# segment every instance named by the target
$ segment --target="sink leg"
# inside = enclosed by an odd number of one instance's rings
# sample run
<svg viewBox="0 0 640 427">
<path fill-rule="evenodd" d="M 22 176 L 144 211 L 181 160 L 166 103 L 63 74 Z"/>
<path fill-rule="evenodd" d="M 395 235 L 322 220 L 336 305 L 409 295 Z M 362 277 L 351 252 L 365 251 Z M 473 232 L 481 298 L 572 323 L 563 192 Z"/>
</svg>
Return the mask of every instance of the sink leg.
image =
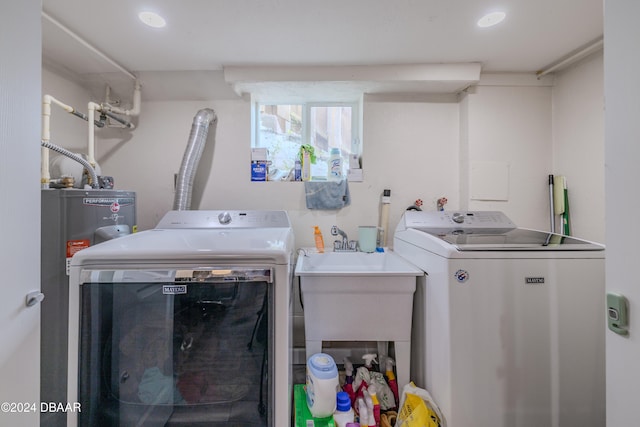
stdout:
<svg viewBox="0 0 640 427">
<path fill-rule="evenodd" d="M 382 372 L 384 371 L 384 366 L 381 365 L 385 362 L 383 360 L 383 356 L 387 356 L 389 355 L 388 350 L 389 346 L 388 345 L 388 341 L 378 341 L 377 344 L 378 357 L 377 359 L 380 364 L 381 364 L 379 368 L 381 373 Z"/>
<path fill-rule="evenodd" d="M 410 341 L 395 341 L 394 343 L 396 360 L 395 358 L 396 365 L 397 381 L 400 394 L 404 386 L 410 382 L 410 361 L 411 345 Z"/>
<path fill-rule="evenodd" d="M 305 343 L 306 352 L 306 356 L 307 360 L 314 354 L 322 352 L 322 341 L 313 341 L 307 340 Z"/>
</svg>

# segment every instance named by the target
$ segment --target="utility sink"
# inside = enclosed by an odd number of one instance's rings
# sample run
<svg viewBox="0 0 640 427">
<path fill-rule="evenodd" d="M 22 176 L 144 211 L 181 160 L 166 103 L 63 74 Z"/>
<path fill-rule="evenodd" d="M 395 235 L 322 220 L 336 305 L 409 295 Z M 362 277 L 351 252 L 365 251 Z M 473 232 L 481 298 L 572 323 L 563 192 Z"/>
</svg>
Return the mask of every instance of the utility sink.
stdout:
<svg viewBox="0 0 640 427">
<path fill-rule="evenodd" d="M 304 313 L 306 358 L 322 351 L 322 341 L 378 341 L 379 356 L 388 355 L 388 342 L 393 342 L 394 346 L 398 384 L 400 388 L 409 382 L 413 297 L 418 279 L 425 276 L 423 272 L 393 252 L 374 253 L 352 252 L 335 252 L 319 253 L 300 250 L 294 274 L 299 277 Z"/>
<path fill-rule="evenodd" d="M 301 251 L 298 258 L 295 273 L 298 276 L 415 276 L 423 274 L 420 270 L 393 252 L 374 253 L 354 252 L 342 252 L 308 253 Z"/>
</svg>

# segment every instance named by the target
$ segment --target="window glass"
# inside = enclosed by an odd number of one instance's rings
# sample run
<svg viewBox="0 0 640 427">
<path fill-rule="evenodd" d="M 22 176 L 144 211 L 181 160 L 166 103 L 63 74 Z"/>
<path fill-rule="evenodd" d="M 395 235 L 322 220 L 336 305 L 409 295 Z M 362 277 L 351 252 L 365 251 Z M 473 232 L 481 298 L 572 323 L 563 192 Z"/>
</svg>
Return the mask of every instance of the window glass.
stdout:
<svg viewBox="0 0 640 427">
<path fill-rule="evenodd" d="M 332 149 L 338 149 L 342 163 L 342 176 L 346 178 L 349 167 L 349 157 L 353 154 L 359 159 L 360 154 L 358 114 L 359 108 L 358 103 L 317 103 L 295 104 L 277 104 L 255 103 L 255 130 L 252 144 L 253 148 L 266 148 L 268 181 L 284 181 L 307 180 L 305 174 L 295 174 L 296 160 L 301 160 L 301 148 L 312 151 L 310 169 L 310 180 L 318 181 L 327 180 Z"/>
</svg>

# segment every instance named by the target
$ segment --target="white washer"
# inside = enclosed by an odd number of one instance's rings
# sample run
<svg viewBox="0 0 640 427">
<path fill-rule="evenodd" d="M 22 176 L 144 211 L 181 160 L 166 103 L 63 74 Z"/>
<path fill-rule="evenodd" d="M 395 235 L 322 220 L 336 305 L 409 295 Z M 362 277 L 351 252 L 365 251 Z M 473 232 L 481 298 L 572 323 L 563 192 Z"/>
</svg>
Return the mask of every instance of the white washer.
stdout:
<svg viewBox="0 0 640 427">
<path fill-rule="evenodd" d="M 289 319 L 292 285 L 294 236 L 287 213 L 283 211 L 170 211 L 156 228 L 90 247 L 77 253 L 71 261 L 70 286 L 69 361 L 68 402 L 82 402 L 82 412 L 69 413 L 69 425 L 108 425 L 185 426 L 200 422 L 209 425 L 285 426 L 290 422 L 291 370 L 291 329 Z"/>
<path fill-rule="evenodd" d="M 418 285 L 415 296 L 412 344 L 412 379 L 431 393 L 442 411 L 448 427 L 555 427 L 562 426 L 600 427 L 605 425 L 605 341 L 606 316 L 604 264 L 605 247 L 592 242 L 540 231 L 518 228 L 502 212 L 436 212 L 406 211 L 394 235 L 394 251 L 426 272 L 426 282 Z"/>
</svg>

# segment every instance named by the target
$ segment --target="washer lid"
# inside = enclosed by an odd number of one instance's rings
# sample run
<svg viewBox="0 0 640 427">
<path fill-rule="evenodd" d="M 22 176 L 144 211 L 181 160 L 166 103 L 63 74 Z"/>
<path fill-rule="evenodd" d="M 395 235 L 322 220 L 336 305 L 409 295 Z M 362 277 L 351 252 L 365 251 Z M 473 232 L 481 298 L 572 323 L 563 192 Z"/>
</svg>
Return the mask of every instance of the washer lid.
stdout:
<svg viewBox="0 0 640 427">
<path fill-rule="evenodd" d="M 166 214 L 155 229 L 135 233 L 92 246 L 77 253 L 71 260 L 71 266 L 101 266 L 117 264 L 125 266 L 160 263 L 199 262 L 209 263 L 214 261 L 230 263 L 239 262 L 250 262 L 283 264 L 288 265 L 293 256 L 294 242 L 293 232 L 287 213 L 283 211 L 194 211 L 171 211 Z"/>
<path fill-rule="evenodd" d="M 444 241 L 454 246 L 458 251 L 512 251 L 551 250 L 604 250 L 603 246 L 589 241 L 567 236 L 535 230 L 517 228 L 499 233 L 489 233 L 465 231 L 458 231 L 436 236 Z"/>
</svg>

